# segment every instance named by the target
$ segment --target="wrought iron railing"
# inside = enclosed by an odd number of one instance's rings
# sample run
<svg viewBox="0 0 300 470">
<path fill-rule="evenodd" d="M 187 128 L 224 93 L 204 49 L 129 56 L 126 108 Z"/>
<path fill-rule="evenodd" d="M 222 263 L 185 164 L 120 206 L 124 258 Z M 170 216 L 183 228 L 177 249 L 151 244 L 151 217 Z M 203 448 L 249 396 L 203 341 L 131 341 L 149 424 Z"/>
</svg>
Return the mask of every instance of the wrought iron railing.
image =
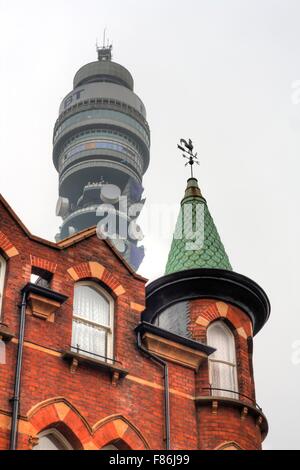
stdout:
<svg viewBox="0 0 300 470">
<path fill-rule="evenodd" d="M 85 350 L 80 348 L 79 345 L 73 346 L 71 344 L 70 349 L 71 351 L 80 354 L 80 353 L 84 353 L 84 355 L 87 355 L 92 356 L 96 358 L 100 358 L 106 362 L 110 362 L 114 364 L 118 364 L 122 365 L 121 361 L 115 360 L 117 359 L 112 358 Z"/>
<path fill-rule="evenodd" d="M 243 399 L 246 399 L 250 401 L 255 408 L 261 412 L 262 412 L 262 409 L 257 403 L 254 399 L 240 392 L 235 391 L 228 389 L 218 388 L 210 386 L 211 387 L 203 387 L 200 389 L 204 391 L 209 390 L 210 392 L 210 396 L 214 396 L 213 393 L 213 391 L 220 391 L 230 393 L 236 395 L 238 400 L 243 401 Z M 226 396 L 220 395 L 219 394 L 220 399 L 221 398 Z M 217 394 L 216 397 L 218 397 L 218 396 Z"/>
</svg>

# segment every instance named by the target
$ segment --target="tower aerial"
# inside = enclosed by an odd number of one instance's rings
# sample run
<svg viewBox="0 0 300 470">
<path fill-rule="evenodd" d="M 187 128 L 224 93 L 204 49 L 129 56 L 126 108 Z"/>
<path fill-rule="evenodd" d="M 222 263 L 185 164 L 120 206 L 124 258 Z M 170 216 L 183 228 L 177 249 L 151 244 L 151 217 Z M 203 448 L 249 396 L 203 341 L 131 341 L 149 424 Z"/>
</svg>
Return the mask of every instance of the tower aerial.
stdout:
<svg viewBox="0 0 300 470">
<path fill-rule="evenodd" d="M 134 83 L 130 72 L 122 66 L 112 61 L 112 47 L 103 45 L 101 48 L 97 47 L 98 60 L 87 64 L 80 68 L 74 78 L 73 89 L 63 100 L 59 109 L 59 116 L 54 126 L 53 145 L 53 162 L 59 174 L 59 197 L 55 213 L 63 219 L 57 239 L 60 240 L 89 227 L 96 225 L 108 214 L 98 210 L 100 204 L 109 204 L 117 219 L 114 231 L 109 230 L 109 237 L 131 266 L 137 270 L 144 256 L 144 248 L 138 245 L 138 241 L 141 237 L 139 229 L 129 231 L 129 236 L 119 238 L 119 229 L 121 225 L 127 227 L 136 222 L 128 217 L 127 208 L 137 203 L 143 204 L 142 195 L 143 191 L 142 178 L 149 164 L 150 132 L 146 117 L 146 110 L 144 104 L 134 92 Z M 120 196 L 126 197 L 126 207 L 120 203 Z"/>
</svg>

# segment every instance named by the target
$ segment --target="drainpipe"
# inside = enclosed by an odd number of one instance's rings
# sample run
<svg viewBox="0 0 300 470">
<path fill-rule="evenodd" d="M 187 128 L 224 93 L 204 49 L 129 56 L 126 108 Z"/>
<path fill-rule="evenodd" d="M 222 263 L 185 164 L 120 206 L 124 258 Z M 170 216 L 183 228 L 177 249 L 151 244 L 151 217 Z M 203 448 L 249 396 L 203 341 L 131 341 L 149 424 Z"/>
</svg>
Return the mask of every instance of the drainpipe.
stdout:
<svg viewBox="0 0 300 470">
<path fill-rule="evenodd" d="M 16 450 L 17 441 L 18 425 L 18 421 L 20 398 L 20 387 L 22 366 L 23 348 L 25 327 L 26 307 L 26 299 L 27 293 L 25 289 L 23 289 L 22 294 L 21 312 L 20 316 L 19 335 L 17 354 L 17 358 L 15 378 L 14 391 L 14 395 L 11 400 L 12 404 L 12 420 L 11 424 L 10 445 L 10 450 Z"/>
<path fill-rule="evenodd" d="M 154 362 L 158 363 L 160 365 L 164 368 L 164 405 L 165 423 L 166 445 L 166 450 L 170 450 L 170 411 L 169 388 L 169 377 L 168 366 L 167 362 L 163 360 L 155 355 L 151 353 L 142 345 L 141 333 L 139 330 L 137 333 L 137 343 L 138 349 L 144 353 L 147 356 Z"/>
</svg>

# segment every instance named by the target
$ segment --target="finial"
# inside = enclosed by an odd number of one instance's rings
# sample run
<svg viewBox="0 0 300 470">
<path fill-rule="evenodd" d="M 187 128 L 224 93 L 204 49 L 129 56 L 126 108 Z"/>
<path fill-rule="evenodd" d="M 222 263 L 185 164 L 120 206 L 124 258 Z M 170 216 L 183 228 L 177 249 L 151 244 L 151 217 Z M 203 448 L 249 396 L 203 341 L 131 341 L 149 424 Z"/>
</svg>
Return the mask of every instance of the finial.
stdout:
<svg viewBox="0 0 300 470">
<path fill-rule="evenodd" d="M 188 159 L 188 161 L 185 165 L 185 166 L 190 165 L 191 171 L 191 176 L 193 179 L 193 164 L 195 163 L 199 165 L 198 159 L 197 157 L 197 153 L 193 154 L 193 144 L 190 138 L 187 143 L 186 139 L 181 139 L 180 141 L 180 145 L 178 144 L 177 146 L 180 150 L 184 152 L 183 157 L 187 159 Z"/>
<path fill-rule="evenodd" d="M 106 42 L 106 28 L 104 28 L 103 37 L 103 42 L 102 47 L 99 47 L 97 39 L 96 42 L 96 50 L 98 54 L 98 60 L 101 61 L 111 61 L 112 57 L 112 44 L 109 44 L 108 38 L 107 41 L 107 45 Z"/>
</svg>

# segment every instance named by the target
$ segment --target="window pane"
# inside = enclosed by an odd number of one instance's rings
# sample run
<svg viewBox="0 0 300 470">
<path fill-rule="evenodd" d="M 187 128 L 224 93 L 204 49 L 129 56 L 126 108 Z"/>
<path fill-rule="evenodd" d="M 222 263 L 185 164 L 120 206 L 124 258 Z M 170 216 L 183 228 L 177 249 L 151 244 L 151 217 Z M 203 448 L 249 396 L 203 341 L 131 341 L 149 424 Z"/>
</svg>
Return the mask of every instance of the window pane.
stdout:
<svg viewBox="0 0 300 470">
<path fill-rule="evenodd" d="M 234 338 L 232 333 L 226 325 L 221 322 L 215 322 L 209 327 L 208 332 L 208 344 L 217 349 L 210 357 L 214 359 L 218 359 L 226 362 L 235 363 L 235 343 Z"/>
<path fill-rule="evenodd" d="M 188 329 L 189 317 L 189 311 L 188 302 L 180 302 L 173 305 L 165 310 L 156 317 L 154 321 L 154 324 L 161 328 L 169 331 L 173 333 L 181 336 L 190 338 L 191 334 Z"/>
<path fill-rule="evenodd" d="M 92 322 L 102 325 L 109 326 L 110 321 L 109 308 L 109 303 L 97 290 L 92 287 L 83 285 L 79 285 L 75 287 L 74 300 L 74 315 Z"/>
<path fill-rule="evenodd" d="M 62 435 L 57 431 L 52 431 L 48 433 L 43 435 L 39 435 L 39 441 L 37 446 L 33 447 L 33 450 L 71 450 L 71 446 L 70 445 Z"/>
<path fill-rule="evenodd" d="M 65 448 L 62 446 L 60 446 L 60 444 L 56 439 L 49 435 L 50 436 L 44 436 L 39 438 L 39 444 L 33 448 L 35 449 L 33 450 L 62 450 Z"/>
<path fill-rule="evenodd" d="M 207 334 L 208 344 L 217 349 L 214 353 L 210 355 L 209 360 L 210 383 L 213 388 L 217 388 L 229 390 L 236 392 L 238 391 L 237 381 L 236 362 L 235 342 L 233 334 L 224 322 L 220 321 L 217 321 L 208 328 Z M 213 390 L 214 395 L 224 396 L 237 399 L 239 398 L 238 394 L 223 391 Z"/>
<path fill-rule="evenodd" d="M 91 358 L 95 354 L 106 357 L 107 355 L 106 345 L 107 341 L 107 332 L 103 329 L 99 329 L 91 325 L 85 324 L 79 320 L 74 319 L 73 321 L 72 344 L 72 348 L 76 351 L 78 347 L 81 351 L 86 351 L 86 353 L 92 353 Z"/>
<path fill-rule="evenodd" d="M 227 390 L 236 391 L 236 379 L 235 375 L 236 375 L 235 367 L 219 362 L 210 361 L 210 379 L 212 388 L 217 388 Z M 238 394 L 234 393 L 227 392 L 222 390 L 212 390 L 212 394 L 218 396 L 223 396 L 238 399 Z"/>
</svg>

